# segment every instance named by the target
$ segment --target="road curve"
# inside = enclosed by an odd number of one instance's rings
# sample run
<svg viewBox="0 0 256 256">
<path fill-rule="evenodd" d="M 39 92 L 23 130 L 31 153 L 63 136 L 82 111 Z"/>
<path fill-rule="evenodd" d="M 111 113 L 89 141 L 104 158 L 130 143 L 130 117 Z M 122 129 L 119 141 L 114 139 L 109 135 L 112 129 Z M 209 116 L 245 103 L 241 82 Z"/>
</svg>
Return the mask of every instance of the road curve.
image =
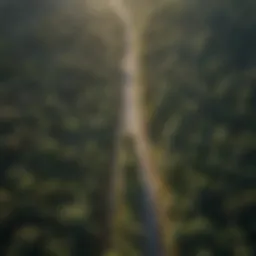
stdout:
<svg viewBox="0 0 256 256">
<path fill-rule="evenodd" d="M 125 47 L 122 65 L 123 70 L 124 82 L 122 91 L 123 95 L 123 126 L 122 126 L 132 139 L 134 144 L 136 156 L 140 167 L 138 171 L 141 179 L 143 191 L 145 211 L 145 226 L 149 239 L 147 256 L 167 256 L 171 255 L 167 249 L 167 240 L 169 239 L 164 230 L 164 225 L 168 228 L 171 226 L 166 224 L 169 221 L 167 216 L 169 199 L 168 194 L 157 172 L 156 164 L 153 159 L 151 151 L 151 145 L 146 127 L 145 116 L 143 112 L 144 106 L 141 95 L 141 90 L 142 82 L 141 77 L 140 54 L 140 39 L 134 26 L 132 16 L 122 0 L 112 0 L 111 3 L 113 9 L 123 22 L 125 33 Z M 170 229 L 166 231 L 170 234 Z M 166 205 L 163 201 L 167 202 Z"/>
</svg>

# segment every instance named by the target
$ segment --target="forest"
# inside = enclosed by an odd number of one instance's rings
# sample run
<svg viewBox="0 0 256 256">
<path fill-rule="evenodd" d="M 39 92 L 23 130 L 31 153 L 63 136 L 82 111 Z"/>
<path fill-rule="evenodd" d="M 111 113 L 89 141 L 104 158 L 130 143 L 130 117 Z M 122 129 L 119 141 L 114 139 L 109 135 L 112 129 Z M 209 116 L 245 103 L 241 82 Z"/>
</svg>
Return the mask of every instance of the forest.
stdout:
<svg viewBox="0 0 256 256">
<path fill-rule="evenodd" d="M 101 0 L 1 0 L 0 5 L 0 235 L 0 256 L 135 256 L 146 255 L 147 240 L 143 225 L 143 195 L 139 178 L 136 171 L 138 167 L 132 149 L 124 143 L 123 148 L 127 148 L 128 154 L 125 165 L 126 193 L 122 203 L 122 213 L 118 239 L 118 248 L 109 251 L 110 230 L 108 220 L 108 201 L 121 99 L 123 76 L 121 66 L 124 49 L 124 28 L 118 16 Z M 256 72 L 256 2 L 252 0 L 136 0 L 123 0 L 129 3 L 137 24 L 147 17 L 141 30 L 141 60 L 148 131 L 163 181 L 172 195 L 172 203 L 168 213 L 173 224 L 170 228 L 174 234 L 169 242 L 175 245 L 175 256 L 252 256 L 256 255 Z"/>
</svg>

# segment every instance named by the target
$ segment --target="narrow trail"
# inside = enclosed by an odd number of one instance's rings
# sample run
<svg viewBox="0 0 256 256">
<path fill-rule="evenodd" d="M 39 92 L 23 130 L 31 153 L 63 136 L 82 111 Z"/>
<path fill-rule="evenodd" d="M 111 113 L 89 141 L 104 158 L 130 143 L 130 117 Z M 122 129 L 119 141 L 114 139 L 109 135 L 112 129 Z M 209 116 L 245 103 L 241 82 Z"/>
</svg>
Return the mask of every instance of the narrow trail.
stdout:
<svg viewBox="0 0 256 256">
<path fill-rule="evenodd" d="M 112 212 L 116 211 L 120 206 L 121 198 L 123 193 L 124 179 L 122 171 L 122 156 L 120 152 L 122 149 L 122 137 L 127 136 L 131 138 L 139 166 L 138 173 L 141 181 L 143 193 L 143 201 L 145 208 L 145 226 L 148 237 L 148 256 L 168 256 L 172 254 L 169 248 L 172 230 L 170 230 L 171 224 L 168 215 L 171 201 L 170 196 L 161 179 L 152 152 L 152 146 L 147 131 L 144 109 L 144 105 L 141 91 L 143 84 L 142 75 L 142 71 L 140 63 L 141 48 L 140 47 L 141 39 L 133 23 L 132 16 L 122 0 L 111 0 L 112 7 L 123 23 L 125 34 L 125 48 L 123 58 L 122 66 L 124 78 L 124 82 L 122 90 L 122 103 L 120 117 L 120 125 L 118 130 L 115 160 L 115 164 L 113 173 L 112 196 Z"/>
</svg>

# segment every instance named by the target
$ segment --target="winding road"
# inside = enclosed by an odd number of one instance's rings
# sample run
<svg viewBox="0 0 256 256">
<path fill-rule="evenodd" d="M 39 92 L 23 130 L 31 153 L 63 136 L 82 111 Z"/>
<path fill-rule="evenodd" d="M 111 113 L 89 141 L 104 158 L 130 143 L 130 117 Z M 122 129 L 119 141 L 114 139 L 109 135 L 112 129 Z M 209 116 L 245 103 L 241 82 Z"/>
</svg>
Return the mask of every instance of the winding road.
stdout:
<svg viewBox="0 0 256 256">
<path fill-rule="evenodd" d="M 168 216 L 167 216 L 170 200 L 169 194 L 160 178 L 154 158 L 151 151 L 151 144 L 148 136 L 144 112 L 144 106 L 141 94 L 141 88 L 143 85 L 141 74 L 140 55 L 140 36 L 133 22 L 133 18 L 129 10 L 125 5 L 124 1 L 120 0 L 111 0 L 111 7 L 119 17 L 123 23 L 125 34 L 125 47 L 122 65 L 124 80 L 123 78 L 122 100 L 122 106 L 120 115 L 121 119 L 118 133 L 113 180 L 114 197 L 119 197 L 122 192 L 123 179 L 120 153 L 121 149 L 122 137 L 127 136 L 132 139 L 133 144 L 138 163 L 140 168 L 138 169 L 143 191 L 143 203 L 145 211 L 145 227 L 148 238 L 148 247 L 147 256 L 160 256 L 171 255 L 167 248 L 169 237 L 171 230 L 164 230 L 170 228 Z M 118 199 L 112 200 L 113 211 L 117 209 Z"/>
</svg>

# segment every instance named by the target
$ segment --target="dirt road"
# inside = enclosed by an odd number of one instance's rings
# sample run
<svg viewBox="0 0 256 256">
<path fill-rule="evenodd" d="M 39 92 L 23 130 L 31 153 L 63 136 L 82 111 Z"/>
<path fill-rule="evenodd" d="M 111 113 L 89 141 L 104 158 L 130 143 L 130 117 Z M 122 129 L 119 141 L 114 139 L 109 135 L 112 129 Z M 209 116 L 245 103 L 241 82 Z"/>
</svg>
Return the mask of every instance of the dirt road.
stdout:
<svg viewBox="0 0 256 256">
<path fill-rule="evenodd" d="M 113 0 L 111 3 L 112 7 L 123 22 L 125 33 L 125 47 L 122 64 L 124 81 L 122 92 L 123 104 L 122 114 L 124 123 L 121 127 L 125 129 L 124 134 L 129 134 L 133 142 L 136 156 L 140 167 L 138 171 L 140 177 L 143 190 L 143 204 L 145 207 L 145 226 L 148 236 L 148 250 L 147 255 L 157 256 L 170 255 L 166 252 L 165 243 L 166 236 L 163 232 L 163 225 L 166 225 L 167 211 L 166 206 L 162 205 L 163 197 L 162 199 L 163 193 L 161 192 L 164 188 L 158 173 L 155 161 L 151 152 L 151 144 L 148 136 L 146 127 L 145 116 L 143 112 L 144 106 L 141 95 L 141 87 L 143 86 L 141 78 L 140 51 L 140 39 L 129 11 L 122 0 Z M 120 177 L 119 169 L 117 171 L 116 176 Z M 169 200 L 166 197 L 164 201 Z"/>
</svg>

